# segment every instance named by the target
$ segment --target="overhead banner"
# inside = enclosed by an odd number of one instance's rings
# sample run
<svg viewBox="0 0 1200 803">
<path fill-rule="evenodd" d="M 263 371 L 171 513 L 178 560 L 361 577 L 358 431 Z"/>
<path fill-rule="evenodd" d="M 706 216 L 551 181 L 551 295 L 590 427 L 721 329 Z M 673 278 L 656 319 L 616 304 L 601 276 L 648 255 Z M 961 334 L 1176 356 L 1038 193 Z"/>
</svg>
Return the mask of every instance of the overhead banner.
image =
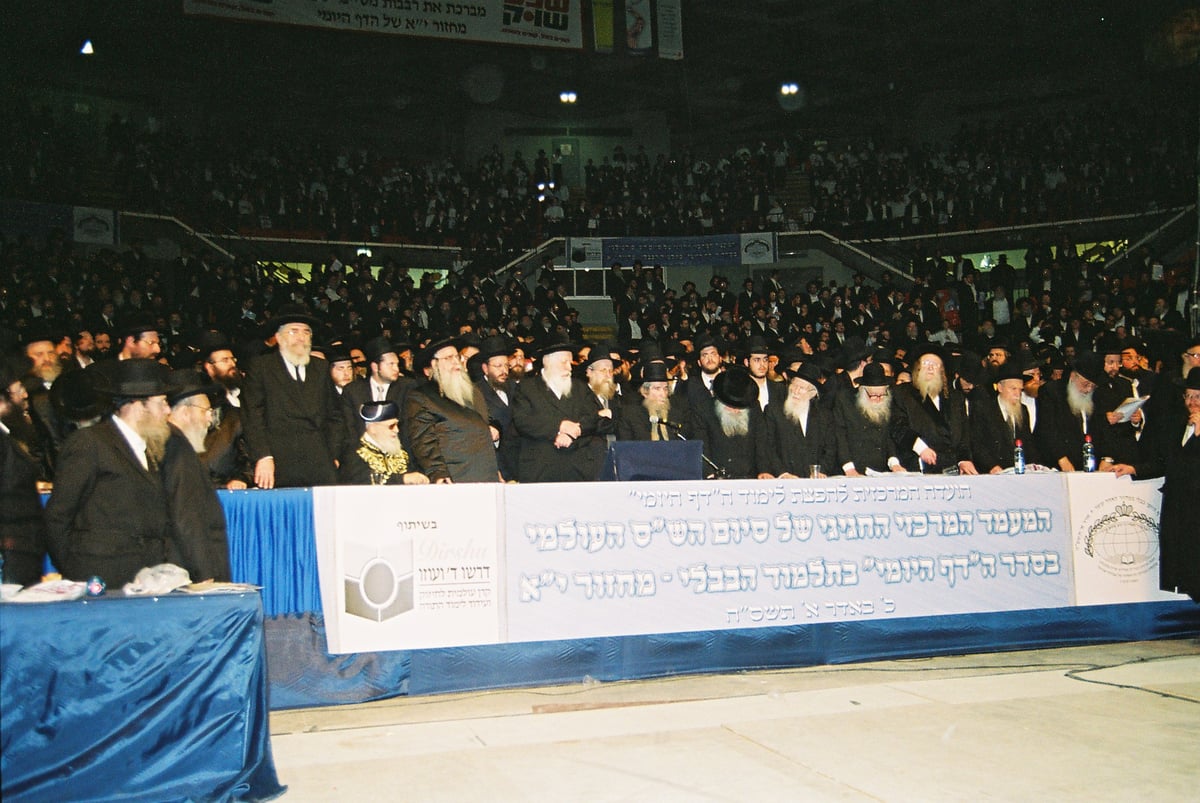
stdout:
<svg viewBox="0 0 1200 803">
<path fill-rule="evenodd" d="M 116 216 L 114 210 L 110 209 L 83 207 L 72 207 L 73 227 L 73 242 L 100 245 L 114 245 L 117 239 L 116 224 Z"/>
<path fill-rule="evenodd" d="M 501 638 L 501 568 L 498 551 L 499 485 L 409 486 L 313 488 L 314 519 L 322 606 L 330 654 L 497 643 Z"/>
<path fill-rule="evenodd" d="M 1090 605 L 1187 599 L 1186 595 L 1177 595 L 1159 590 L 1159 527 L 1162 479 L 1135 482 L 1107 473 L 1066 475 L 1072 522 L 1072 543 L 1076 581 L 1076 605 Z"/>
<path fill-rule="evenodd" d="M 767 483 L 750 481 L 619 484 L 519 485 L 506 488 L 507 634 L 513 642 L 715 630 L 1063 607 L 1071 603 L 1070 529 L 1063 476 L 1046 474 L 987 478 L 984 482 L 948 477 L 942 481 L 897 477 L 861 482 L 838 479 Z"/>
<path fill-rule="evenodd" d="M 775 263 L 777 256 L 776 234 L 771 232 L 749 234 L 684 237 L 643 237 L 567 238 L 568 268 L 603 268 L 618 262 L 627 266 L 638 260 L 647 265 L 661 265 L 669 267 L 693 267 L 728 266 Z"/>
<path fill-rule="evenodd" d="M 255 0 L 251 2 L 232 2 L 228 0 L 183 0 L 183 13 L 248 21 L 296 25 L 329 29 L 358 31 L 506 44 L 532 45 L 568 49 L 583 49 L 581 0 L 466 0 L 460 3 L 441 0 Z"/>
<path fill-rule="evenodd" d="M 656 7 L 656 15 L 658 23 L 658 54 L 660 58 L 672 60 L 682 60 L 684 56 L 683 48 L 681 0 L 658 0 Z"/>
</svg>

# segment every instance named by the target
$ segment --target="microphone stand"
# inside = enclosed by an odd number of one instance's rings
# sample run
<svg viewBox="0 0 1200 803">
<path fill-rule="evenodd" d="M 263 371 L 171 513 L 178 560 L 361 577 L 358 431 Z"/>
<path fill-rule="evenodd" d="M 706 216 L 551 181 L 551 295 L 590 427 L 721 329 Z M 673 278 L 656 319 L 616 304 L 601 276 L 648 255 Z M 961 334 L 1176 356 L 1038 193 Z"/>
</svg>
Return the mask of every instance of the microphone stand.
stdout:
<svg viewBox="0 0 1200 803">
<path fill-rule="evenodd" d="M 703 462 L 714 472 L 714 478 L 721 479 L 727 479 L 727 471 L 708 457 L 702 450 L 701 455 Z M 669 428 L 674 432 L 674 436 L 680 440 L 685 442 L 689 440 L 681 433 L 682 425 L 677 423 L 664 420 L 653 420 L 658 417 L 652 417 L 651 424 L 660 424 Z"/>
</svg>

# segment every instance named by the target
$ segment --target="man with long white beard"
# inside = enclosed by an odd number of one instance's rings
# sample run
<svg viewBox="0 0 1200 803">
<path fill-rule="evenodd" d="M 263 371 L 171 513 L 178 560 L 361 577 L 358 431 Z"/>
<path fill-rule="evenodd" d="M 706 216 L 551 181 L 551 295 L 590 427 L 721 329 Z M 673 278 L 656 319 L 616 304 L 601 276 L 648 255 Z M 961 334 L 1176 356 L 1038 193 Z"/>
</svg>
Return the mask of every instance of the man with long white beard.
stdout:
<svg viewBox="0 0 1200 803">
<path fill-rule="evenodd" d="M 664 362 L 656 361 L 643 365 L 641 373 L 641 382 L 638 392 L 641 404 L 630 402 L 621 412 L 617 427 L 617 439 L 623 441 L 669 441 L 674 439 L 677 432 L 688 438 L 692 437 L 692 429 L 686 403 L 680 398 L 672 403 L 667 366 Z"/>
<path fill-rule="evenodd" d="M 213 422 L 214 404 L 224 393 L 219 386 L 209 383 L 202 375 L 192 371 L 174 371 L 167 378 L 167 400 L 171 408 L 168 418 L 172 430 L 160 469 L 172 525 L 172 536 L 168 543 L 167 561 L 185 568 L 193 580 L 211 579 L 224 582 L 231 579 L 225 514 L 213 488 L 206 468 L 196 456 L 205 450 L 205 438 Z"/>
<path fill-rule="evenodd" d="M 408 453 L 402 447 L 399 434 L 399 409 L 395 402 L 364 403 L 357 413 L 364 423 L 364 432 L 353 449 L 344 456 L 339 467 L 339 483 L 347 485 L 429 485 L 429 478 L 420 472 L 413 469 Z"/>
<path fill-rule="evenodd" d="M 969 427 L 963 397 L 959 391 L 951 387 L 947 377 L 941 350 L 936 344 L 926 343 L 918 346 L 910 357 L 911 383 L 897 387 L 894 392 L 892 419 L 892 434 L 900 450 L 902 463 L 909 469 L 939 473 L 951 470 L 970 475 L 978 473 L 971 459 Z"/>
<path fill-rule="evenodd" d="M 404 411 L 406 434 L 404 440 L 409 444 L 413 467 L 438 484 L 501 481 L 486 404 L 481 393 L 469 379 L 455 339 L 446 337 L 427 346 L 417 363 L 427 374 L 429 382 L 407 394 Z"/>
<path fill-rule="evenodd" d="M 1096 433 L 1100 418 L 1093 422 L 1095 407 L 1093 397 L 1096 387 L 1107 378 L 1101 356 L 1091 352 L 1084 352 L 1077 357 L 1067 377 L 1046 383 L 1039 391 L 1036 407 L 1038 421 L 1036 432 L 1043 460 L 1049 465 L 1063 471 L 1082 470 L 1082 449 L 1086 433 Z"/>
<path fill-rule="evenodd" d="M 575 346 L 564 340 L 557 340 L 543 346 L 540 352 L 542 366 L 539 374 L 526 376 L 518 387 L 513 400 L 513 423 L 521 438 L 519 477 L 520 482 L 550 482 L 595 481 L 603 468 L 605 439 L 598 434 L 600 410 L 590 389 L 582 380 L 573 378 L 571 361 Z"/>
<path fill-rule="evenodd" d="M 894 382 L 886 364 L 873 362 L 866 365 L 855 384 L 857 388 L 854 394 L 841 394 L 836 402 L 834 412 L 838 455 L 843 473 L 850 477 L 863 477 L 868 469 L 875 471 L 904 472 L 897 448 L 891 436 L 892 387 Z"/>
<path fill-rule="evenodd" d="M 1041 464 L 1043 460 L 1034 433 L 1038 423 L 1035 402 L 1022 394 L 1026 378 L 1019 365 L 1011 359 L 999 366 L 995 381 L 997 394 L 990 399 L 980 399 L 973 403 L 970 415 L 971 438 L 973 459 L 979 473 L 996 474 L 1013 467 L 1015 442 L 1021 440 L 1024 457 L 1027 464 Z"/>
<path fill-rule="evenodd" d="M 770 404 L 765 411 L 757 445 L 760 479 L 779 479 L 809 478 L 815 465 L 821 478 L 838 472 L 837 445 L 832 413 L 818 401 L 821 394 L 821 370 L 815 363 L 805 362 L 794 368 L 781 368 L 786 380 L 787 395 L 780 404 Z"/>
<path fill-rule="evenodd" d="M 311 355 L 313 329 L 319 324 L 301 305 L 284 305 L 271 320 L 279 352 L 261 355 L 251 363 L 246 375 L 242 395 L 242 417 L 248 453 L 254 467 L 254 482 L 259 488 L 296 487 L 336 484 L 336 461 L 346 443 L 346 427 L 326 361 Z"/>
<path fill-rule="evenodd" d="M 50 557 L 65 578 L 81 580 L 96 574 L 114 588 L 132 580 L 140 569 L 166 561 L 171 525 L 167 493 L 157 469 L 165 456 L 171 431 L 167 419 L 170 409 L 166 397 L 166 368 L 152 359 L 134 359 L 113 364 L 108 388 L 116 413 L 102 422 L 74 433 L 65 443 L 60 456 L 55 488 L 45 512 Z"/>
<path fill-rule="evenodd" d="M 756 478 L 759 473 L 759 458 L 757 453 L 758 431 L 762 425 L 762 412 L 759 406 L 759 387 L 747 369 L 741 366 L 733 366 L 719 375 L 713 383 L 714 397 L 710 402 L 713 412 L 710 417 L 698 419 L 694 425 L 704 444 L 704 455 L 721 470 L 713 472 L 718 478 L 737 479 Z"/>
</svg>

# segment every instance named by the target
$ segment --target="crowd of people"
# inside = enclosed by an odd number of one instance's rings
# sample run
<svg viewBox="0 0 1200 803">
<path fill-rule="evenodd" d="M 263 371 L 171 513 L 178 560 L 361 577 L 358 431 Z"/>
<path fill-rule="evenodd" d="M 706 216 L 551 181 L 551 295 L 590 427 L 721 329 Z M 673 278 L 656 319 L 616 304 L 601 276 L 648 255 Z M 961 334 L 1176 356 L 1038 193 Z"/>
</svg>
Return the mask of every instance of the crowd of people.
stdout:
<svg viewBox="0 0 1200 803">
<path fill-rule="evenodd" d="M 1200 431 L 1200 347 L 1185 317 L 1194 298 L 1190 285 L 1139 253 L 1121 277 L 1107 277 L 1066 240 L 1027 261 L 1047 260 L 1044 275 L 1019 278 L 1005 260 L 983 275 L 964 258 L 937 260 L 910 286 L 810 282 L 790 289 L 781 270 L 745 279 L 736 295 L 725 276 L 714 275 L 704 293 L 690 282 L 667 288 L 662 265 L 613 265 L 607 274 L 618 338 L 590 345 L 551 265 L 529 279 L 478 268 L 447 278 L 341 261 L 334 254 L 305 282 L 280 281 L 251 264 L 225 264 L 190 254 L 173 264 L 152 263 L 137 249 L 80 257 L 54 237 L 44 248 L 10 242 L 2 253 L 9 280 L 0 286 L 0 318 L 8 341 L 1 414 L 6 461 L 19 463 L 23 504 L 5 504 L 6 514 L 43 533 L 32 541 L 13 541 L 6 521 L 4 572 L 28 582 L 43 550 L 72 575 L 107 573 L 117 581 L 139 566 L 172 559 L 197 576 L 227 576 L 215 490 L 363 483 L 549 482 L 598 479 L 612 441 L 692 439 L 702 441 L 708 477 L 780 479 L 899 472 L 997 473 L 1014 469 L 1018 439 L 1027 464 L 1066 471 L 1088 469 L 1082 443 L 1090 438 L 1098 470 L 1148 477 L 1194 461 L 1196 440 L 1179 441 L 1182 431 Z M 32 481 L 54 491 L 42 526 Z M 112 499 L 143 502 L 134 528 Z M 1178 475 L 1169 487 L 1194 489 L 1196 473 Z M 1117 413 L 1123 401 L 1150 396 L 1130 414 Z M 1195 591 L 1195 576 L 1184 574 L 1177 586 Z"/>
<path fill-rule="evenodd" d="M 878 128 L 869 138 L 827 141 L 818 134 L 794 132 L 732 148 L 698 146 L 653 155 L 640 145 L 585 159 L 580 186 L 567 186 L 559 151 L 503 154 L 497 146 L 471 164 L 455 158 L 407 159 L 385 147 L 262 131 L 234 132 L 222 126 L 199 134 L 153 118 L 140 128 L 115 115 L 105 129 L 103 152 L 78 131 L 57 121 L 50 112 L 14 104 L 0 154 L 0 196 L 68 203 L 88 203 L 78 195 L 85 185 L 133 210 L 175 215 L 199 230 L 297 235 L 315 239 L 403 242 L 459 246 L 479 261 L 522 252 L 551 236 L 660 236 L 823 229 L 851 238 L 922 234 L 1154 210 L 1194 201 L 1194 153 L 1186 107 L 1142 98 L 1110 101 L 1111 107 L 1063 111 L 1028 119 L 965 123 L 947 143 L 915 142 Z M 790 174 L 808 188 L 798 196 L 787 188 Z M 98 187 L 80 180 L 83 176 L 107 176 Z"/>
</svg>

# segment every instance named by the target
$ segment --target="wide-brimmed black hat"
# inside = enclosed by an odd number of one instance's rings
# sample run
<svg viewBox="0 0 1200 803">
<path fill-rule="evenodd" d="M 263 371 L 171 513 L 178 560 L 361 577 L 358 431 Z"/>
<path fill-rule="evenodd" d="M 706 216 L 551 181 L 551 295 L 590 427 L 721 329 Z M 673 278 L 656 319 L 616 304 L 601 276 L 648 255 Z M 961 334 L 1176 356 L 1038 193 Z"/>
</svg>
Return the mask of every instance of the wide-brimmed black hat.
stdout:
<svg viewBox="0 0 1200 803">
<path fill-rule="evenodd" d="M 847 337 L 842 345 L 841 352 L 840 367 L 846 370 L 848 370 L 859 362 L 868 358 L 872 353 L 866 342 L 862 337 L 856 336 Z"/>
<path fill-rule="evenodd" d="M 64 337 L 64 332 L 60 331 L 48 322 L 39 319 L 20 332 L 18 343 L 23 346 L 38 342 L 48 342 L 56 344 Z"/>
<path fill-rule="evenodd" d="M 106 374 L 97 368 L 98 364 L 94 363 L 85 370 L 65 371 L 53 384 L 49 392 L 49 397 L 55 409 L 64 420 L 71 421 L 84 421 L 102 416 L 111 410 L 111 402 L 106 390 L 110 383 Z M 8 386 L 0 384 L 0 388 Z"/>
<path fill-rule="evenodd" d="M 447 336 L 436 339 L 432 341 L 421 350 L 415 361 L 415 368 L 422 369 L 431 366 L 437 352 L 447 347 L 454 347 L 456 352 L 460 346 L 460 342 L 457 337 L 451 337 Z"/>
<path fill-rule="evenodd" d="M 1185 390 L 1200 390 L 1200 368 L 1193 367 L 1189 372 L 1183 382 L 1183 386 Z"/>
<path fill-rule="evenodd" d="M 699 336 L 694 343 L 694 354 L 697 361 L 701 352 L 708 347 L 716 348 L 719 354 L 724 355 L 728 352 L 728 343 L 723 339 L 715 338 L 710 334 L 706 333 Z"/>
<path fill-rule="evenodd" d="M 494 335 L 486 338 L 479 344 L 479 357 L 485 361 L 497 356 L 510 356 L 513 350 L 510 341 L 505 337 L 501 335 Z"/>
<path fill-rule="evenodd" d="M 821 388 L 824 373 L 815 361 L 810 360 L 800 364 L 795 371 L 785 368 L 779 372 L 788 379 L 786 380 L 790 383 L 792 379 L 801 378 L 815 386 L 819 392 Z"/>
<path fill-rule="evenodd" d="M 224 395 L 224 388 L 210 381 L 207 376 L 192 370 L 177 370 L 171 372 L 166 378 L 166 393 L 168 402 L 172 407 L 192 396 L 201 395 L 207 396 L 212 404 L 216 405 Z"/>
<path fill-rule="evenodd" d="M 119 339 L 139 335 L 145 332 L 159 332 L 158 320 L 153 316 L 143 313 L 130 316 L 122 320 L 115 333 Z"/>
<path fill-rule="evenodd" d="M 643 384 L 651 382 L 669 382 L 666 363 L 662 361 L 656 360 L 642 365 L 640 369 L 640 382 Z"/>
<path fill-rule="evenodd" d="M 994 381 L 998 383 L 1004 380 L 1018 379 L 1024 382 L 1028 379 L 1021 363 L 1013 359 L 1009 359 L 999 367 L 995 376 Z"/>
<path fill-rule="evenodd" d="M 765 338 L 759 335 L 752 335 L 746 342 L 742 350 L 743 356 L 748 357 L 752 354 L 764 354 L 771 355 L 777 352 L 776 347 L 768 342 Z"/>
<path fill-rule="evenodd" d="M 166 394 L 167 390 L 166 382 L 169 369 L 155 360 L 143 358 L 133 358 L 126 360 L 109 360 L 96 363 L 96 369 L 105 374 L 108 380 L 102 391 L 115 398 L 145 398 Z"/>
<path fill-rule="evenodd" d="M 931 342 L 923 342 L 918 344 L 905 356 L 905 360 L 910 367 L 915 367 L 923 356 L 930 355 L 937 356 L 943 363 L 945 367 L 946 359 L 944 351 L 937 343 Z"/>
<path fill-rule="evenodd" d="M 536 349 L 536 354 L 541 358 L 553 353 L 566 351 L 572 353 L 578 350 L 578 346 L 570 341 L 565 335 L 559 335 L 551 338 Z"/>
<path fill-rule="evenodd" d="M 1085 352 L 1078 355 L 1070 369 L 1079 374 L 1088 381 L 1097 385 L 1104 384 L 1109 378 L 1104 370 L 1104 363 L 1103 356 L 1094 352 Z"/>
<path fill-rule="evenodd" d="M 326 360 L 331 366 L 336 363 L 341 362 L 352 362 L 352 358 L 347 348 L 341 344 L 325 346 L 324 352 Z"/>
<path fill-rule="evenodd" d="M 729 407 L 737 409 L 745 409 L 758 401 L 759 388 L 745 368 L 738 366 L 733 366 L 717 376 L 713 383 L 714 396 L 722 403 Z"/>
<path fill-rule="evenodd" d="M 207 360 L 214 352 L 227 350 L 231 353 L 235 351 L 234 345 L 224 333 L 213 330 L 207 330 L 199 334 L 196 343 L 197 351 L 201 359 Z"/>
<path fill-rule="evenodd" d="M 268 325 L 273 333 L 287 324 L 300 323 L 307 325 L 315 331 L 320 325 L 320 321 L 315 317 L 301 304 L 292 303 L 284 305 L 268 320 Z"/>
<path fill-rule="evenodd" d="M 612 341 L 606 341 L 595 345 L 590 349 L 587 358 L 584 362 L 584 368 L 589 367 L 597 362 L 604 360 L 609 360 L 615 363 L 621 362 L 621 351 L 618 345 Z"/>
<path fill-rule="evenodd" d="M 390 353 L 398 354 L 393 343 L 387 338 L 380 336 L 372 339 L 363 346 L 363 352 L 369 362 L 379 362 L 384 355 Z"/>
<path fill-rule="evenodd" d="M 395 402 L 387 401 L 383 402 L 374 402 L 361 405 L 358 411 L 359 418 L 366 423 L 376 423 L 399 418 L 399 407 Z"/>
<path fill-rule="evenodd" d="M 859 379 L 855 380 L 855 387 L 891 387 L 894 383 L 894 377 L 887 374 L 885 370 L 885 365 L 881 362 L 871 362 L 866 365 Z"/>
</svg>

